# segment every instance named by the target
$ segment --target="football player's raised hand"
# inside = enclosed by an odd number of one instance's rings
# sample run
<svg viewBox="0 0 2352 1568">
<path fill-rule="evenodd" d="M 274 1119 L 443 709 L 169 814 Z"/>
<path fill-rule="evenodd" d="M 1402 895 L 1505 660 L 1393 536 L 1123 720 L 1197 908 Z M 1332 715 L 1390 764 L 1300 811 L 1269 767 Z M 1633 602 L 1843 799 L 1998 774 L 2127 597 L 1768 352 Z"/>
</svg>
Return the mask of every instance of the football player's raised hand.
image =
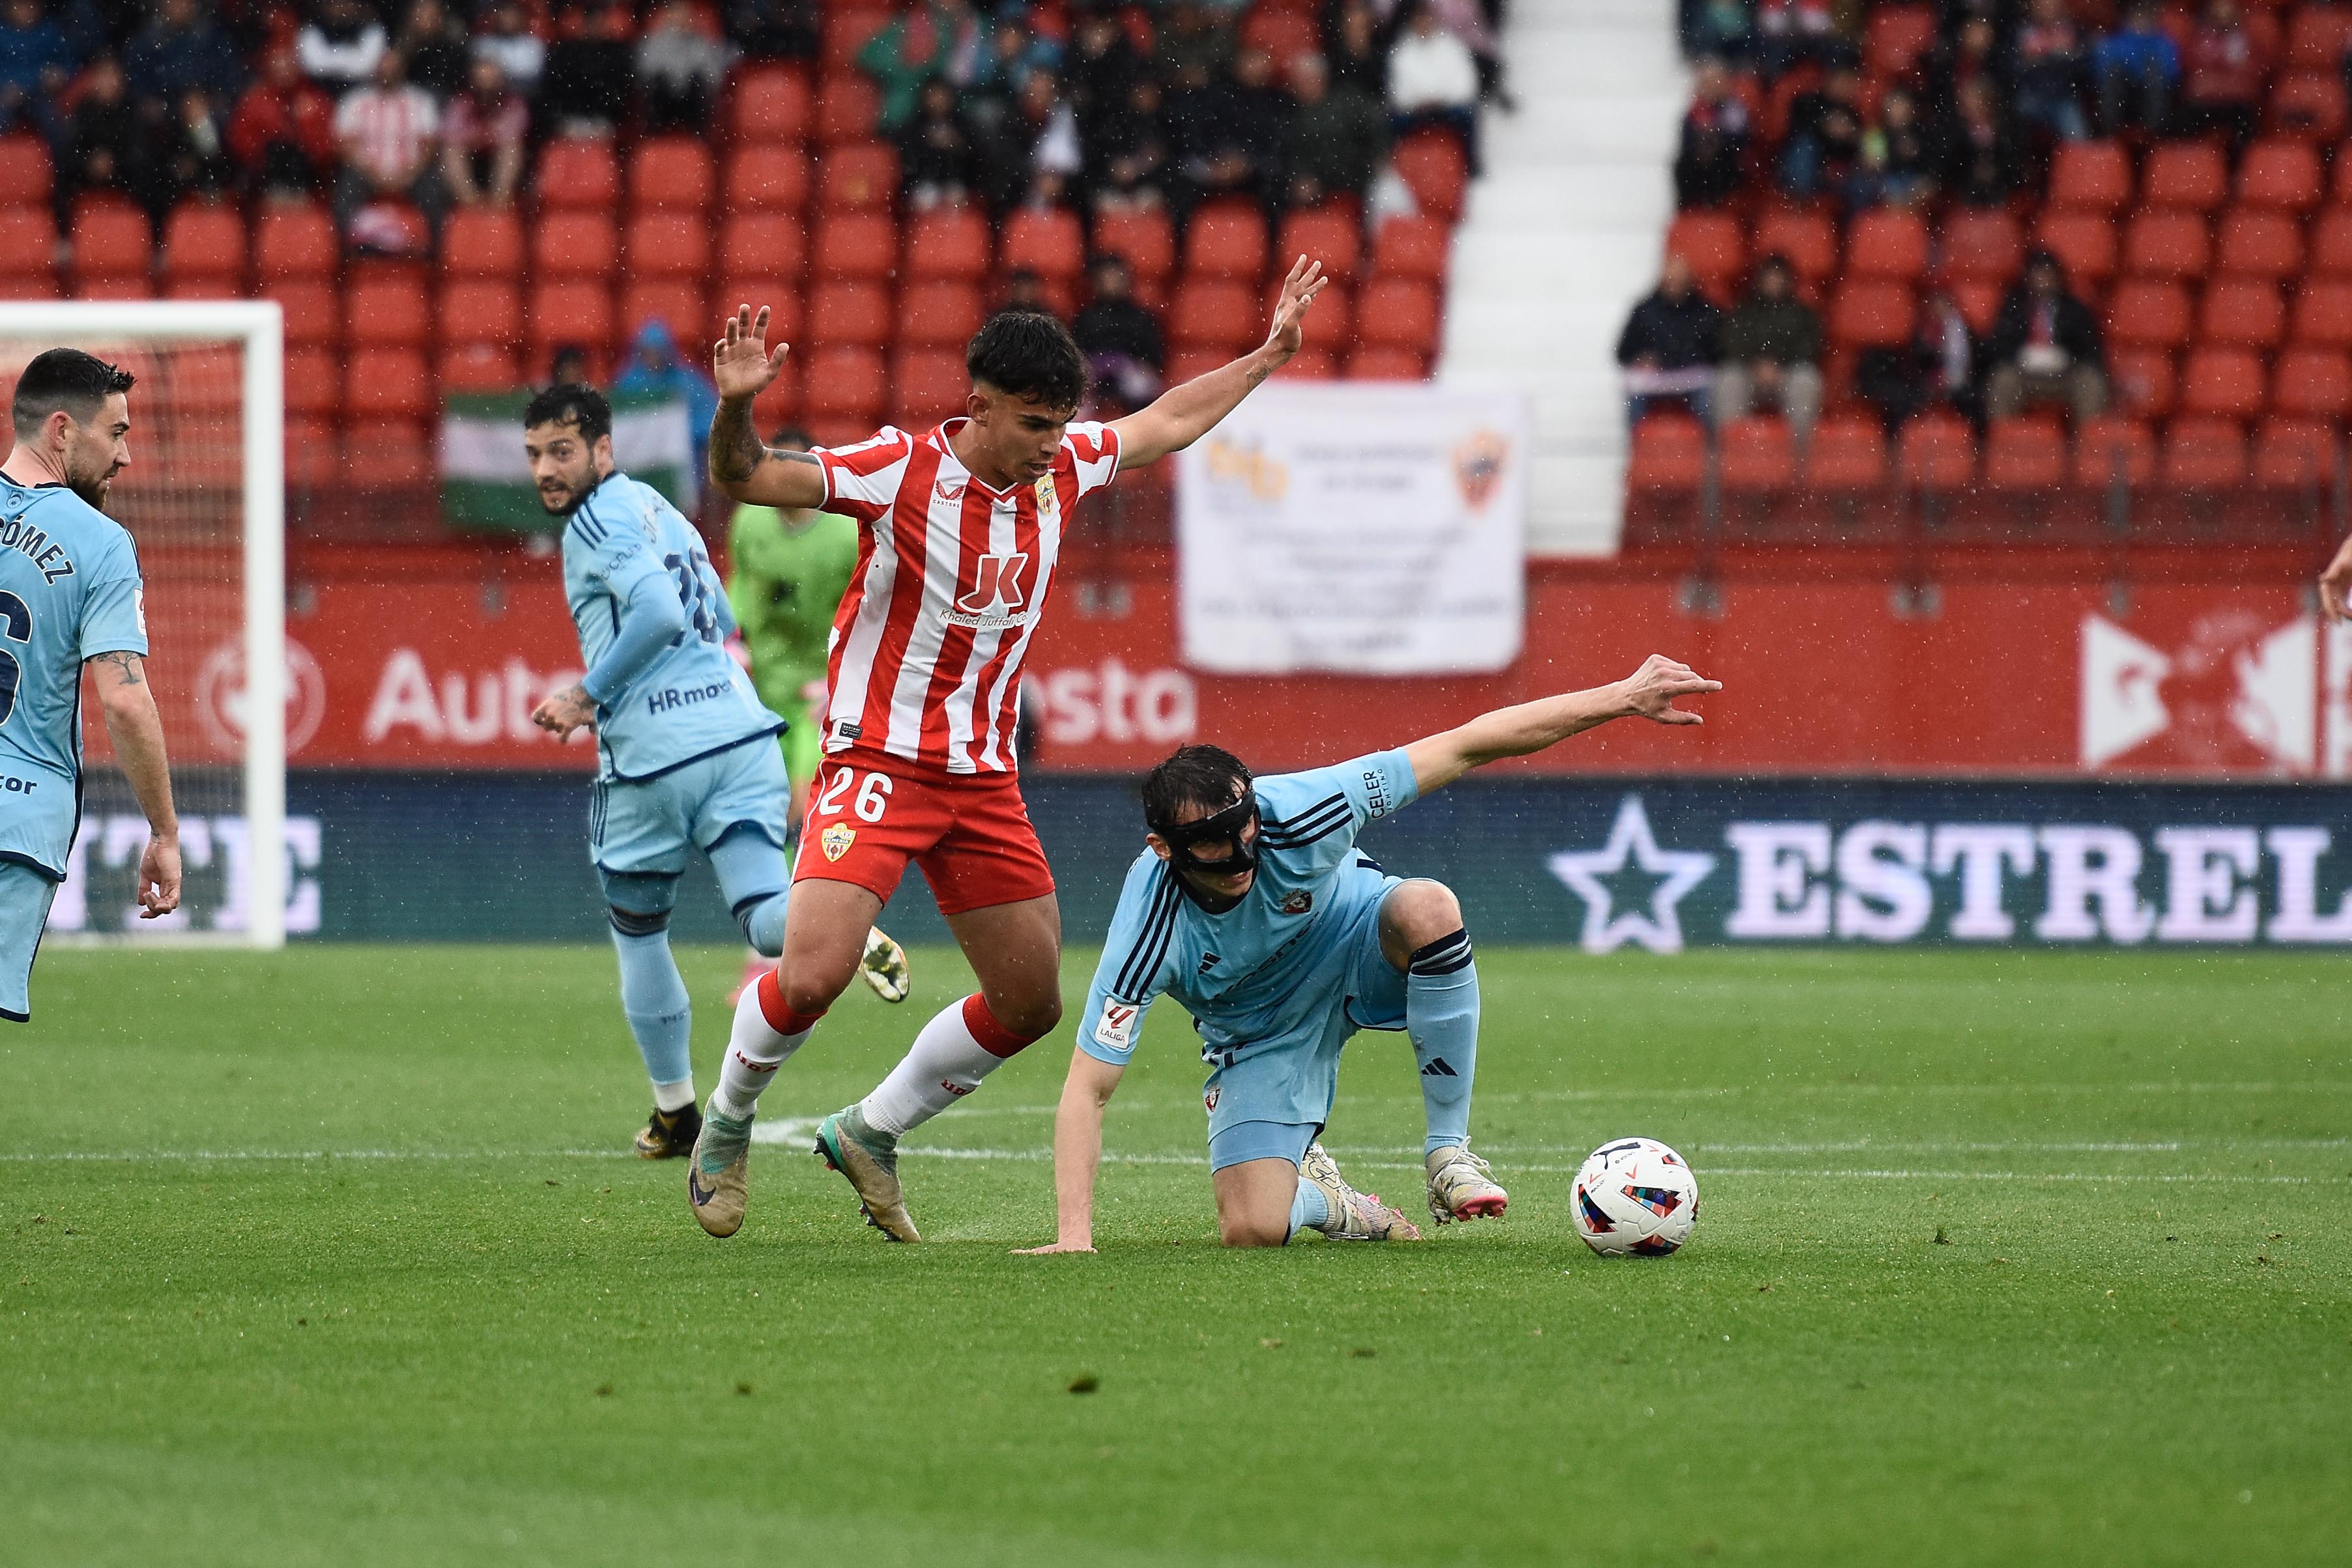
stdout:
<svg viewBox="0 0 2352 1568">
<path fill-rule="evenodd" d="M 1675 698 L 1719 691 L 1721 683 L 1701 677 L 1681 663 L 1654 653 L 1623 685 L 1628 713 L 1669 725 L 1696 725 L 1705 722 L 1699 714 L 1674 707 Z"/>
<path fill-rule="evenodd" d="M 727 320 L 722 338 L 713 347 L 713 380 L 722 399 L 756 397 L 779 376 L 789 351 L 789 344 L 780 342 L 771 354 L 763 341 L 770 319 L 770 308 L 761 306 L 756 314 L 747 303 Z"/>
<path fill-rule="evenodd" d="M 1274 349 L 1286 361 L 1303 346 L 1303 323 L 1308 308 L 1328 282 L 1318 264 L 1302 254 L 1296 261 L 1285 281 L 1265 346 Z"/>
</svg>

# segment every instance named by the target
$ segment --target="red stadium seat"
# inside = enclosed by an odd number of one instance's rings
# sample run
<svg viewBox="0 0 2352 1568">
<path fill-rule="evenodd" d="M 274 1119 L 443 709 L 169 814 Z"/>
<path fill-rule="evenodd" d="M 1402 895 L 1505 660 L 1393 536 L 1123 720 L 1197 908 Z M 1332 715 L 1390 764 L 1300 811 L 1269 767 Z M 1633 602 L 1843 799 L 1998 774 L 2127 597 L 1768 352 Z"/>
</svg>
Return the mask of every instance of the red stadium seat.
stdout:
<svg viewBox="0 0 2352 1568">
<path fill-rule="evenodd" d="M 2147 426 L 2137 419 L 2106 414 L 2085 423 L 2076 433 L 2072 476 L 2074 485 L 2086 489 L 2105 490 L 2120 476 L 2127 486 L 2135 487 L 2148 484 L 2155 468 L 2155 441 Z"/>
<path fill-rule="evenodd" d="M 430 369 L 422 350 L 412 348 L 361 348 L 348 357 L 342 402 L 345 414 L 353 420 L 423 419 L 438 414 L 437 396 Z"/>
<path fill-rule="evenodd" d="M 443 286 L 437 312 L 444 348 L 474 345 L 494 346 L 510 351 L 523 341 L 521 292 L 514 283 L 494 279 L 453 279 Z"/>
<path fill-rule="evenodd" d="M 1221 202 L 1204 205 L 1193 214 L 1184 241 L 1184 268 L 1188 275 L 1200 277 L 1235 278 L 1255 282 L 1267 272 L 1267 233 L 1264 215 L 1255 205 Z"/>
<path fill-rule="evenodd" d="M 2004 211 L 1957 209 L 1946 222 L 1939 236 L 1943 271 L 1952 278 L 1986 279 L 2005 284 L 2015 278 L 2023 267 L 2024 243 L 2016 219 Z"/>
<path fill-rule="evenodd" d="M 12 297 L 22 280 L 36 277 L 51 279 L 58 235 L 54 219 L 47 206 L 0 206 L 0 287 L 10 289 Z"/>
<path fill-rule="evenodd" d="M 878 284 L 867 281 L 824 281 L 819 284 L 809 299 L 804 330 L 812 342 L 820 345 L 880 350 L 896 335 L 888 293 Z M 811 391 L 815 390 L 812 369 Z"/>
<path fill-rule="evenodd" d="M 747 304 L 756 313 L 764 307 L 769 312 L 767 340 L 772 345 L 780 340 L 798 346 L 803 337 L 803 297 L 798 286 L 763 276 L 730 277 L 722 274 L 710 295 L 712 338 L 716 338 L 727 317 Z M 795 361 L 788 357 L 788 366 Z"/>
<path fill-rule="evenodd" d="M 2068 452 L 2063 433 L 2054 421 L 2038 418 L 2012 418 L 1998 422 L 1991 427 L 1984 460 L 1984 482 L 1990 490 L 2012 493 L 2046 491 L 2061 486 L 2068 470 Z"/>
<path fill-rule="evenodd" d="M 2310 142 L 2294 138 L 2257 141 L 2248 148 L 2238 169 L 2237 201 L 2242 205 L 2302 213 L 2319 204 L 2324 188 L 2322 163 L 2318 152 Z"/>
<path fill-rule="evenodd" d="M 1426 358 L 1406 348 L 1382 345 L 1359 347 L 1349 357 L 1346 370 L 1346 379 L 1360 381 L 1416 382 L 1427 380 L 1429 363 Z M 1171 367 L 1171 382 L 1179 379 Z"/>
<path fill-rule="evenodd" d="M 985 318 L 986 308 L 978 285 L 952 279 L 912 283 L 899 294 L 897 340 L 901 349 L 919 348 L 953 349 L 959 356 Z"/>
<path fill-rule="evenodd" d="M 74 211 L 70 234 L 73 248 L 73 270 L 78 279 L 147 279 L 153 267 L 153 235 L 146 214 L 127 203 L 85 198 Z"/>
<path fill-rule="evenodd" d="M 1047 280 L 1072 283 L 1084 270 L 1086 249 L 1083 230 L 1076 214 L 1065 209 L 1024 207 L 1007 217 L 999 244 L 998 265 L 1005 272 L 1024 268 Z"/>
<path fill-rule="evenodd" d="M 2284 53 L 2280 63 L 2286 69 L 2301 71 L 2333 71 L 2340 68 L 2347 46 L 2352 44 L 2352 13 L 2320 5 L 2299 5 L 2288 29 Z"/>
<path fill-rule="evenodd" d="M 817 349 L 811 356 L 803 384 L 803 413 L 812 421 L 833 419 L 874 427 L 887 412 L 889 385 L 885 361 L 873 349 L 835 344 Z"/>
<path fill-rule="evenodd" d="M 340 340 L 342 334 L 342 293 L 332 282 L 315 278 L 282 278 L 268 282 L 260 292 L 261 297 L 274 299 L 280 307 L 284 340 L 288 349 L 326 347 Z"/>
<path fill-rule="evenodd" d="M 1973 428 L 1962 418 L 1937 410 L 1916 416 L 1903 427 L 1900 443 L 1901 472 L 1906 482 L 1930 491 L 1948 491 L 1967 488 L 1974 480 L 1976 466 L 1976 441 Z"/>
<path fill-rule="evenodd" d="M 2179 380 L 2179 406 L 2183 414 L 2248 420 L 2264 411 L 2265 382 L 2261 360 L 2253 351 L 2234 348 L 2209 347 L 2192 350 L 2184 362 Z"/>
<path fill-rule="evenodd" d="M 599 137 L 566 137 L 554 138 L 540 152 L 534 185 L 541 209 L 549 211 L 587 210 L 612 213 L 621 193 L 619 170 L 611 141 Z"/>
<path fill-rule="evenodd" d="M 1453 229 L 1436 219 L 1398 214 L 1382 220 L 1375 233 L 1371 266 L 1376 276 L 1417 278 L 1432 282 L 1443 282 L 1449 269 Z M 1736 246 L 1738 235 L 1735 225 L 1733 238 Z"/>
<path fill-rule="evenodd" d="M 297 418 L 289 416 L 284 429 L 284 477 L 289 488 L 299 491 L 323 491 L 336 486 L 341 479 L 339 444 L 331 420 L 333 409 L 331 402 L 324 415 Z"/>
<path fill-rule="evenodd" d="M 892 422 L 910 429 L 926 429 L 962 412 L 971 387 L 962 354 L 941 348 L 902 348 L 894 359 L 891 368 L 892 396 L 890 402 Z"/>
<path fill-rule="evenodd" d="M 2115 214 L 2130 203 L 2134 183 L 2127 153 L 2119 141 L 2060 142 L 2053 152 L 2048 197 L 2050 207 Z"/>
<path fill-rule="evenodd" d="M 393 277 L 357 282 L 348 287 L 345 297 L 346 341 L 356 348 L 422 349 L 433 337 L 434 315 L 423 280 L 414 277 Z"/>
<path fill-rule="evenodd" d="M 826 75 L 818 97 L 814 131 L 816 142 L 827 146 L 860 141 L 877 134 L 881 97 L 871 82 L 855 72 L 836 72 Z"/>
<path fill-rule="evenodd" d="M 2239 425 L 2227 419 L 2185 418 L 2176 421 L 2168 430 L 2161 452 L 2158 475 L 2166 485 L 2190 489 L 2223 488 L 2243 483 L 2248 474 L 2248 455 L 2245 438 Z"/>
<path fill-rule="evenodd" d="M 2347 118 L 2345 83 L 2334 71 L 2287 74 L 2277 80 L 2267 100 L 2266 127 L 2272 133 L 2305 138 L 2330 145 L 2344 139 Z"/>
<path fill-rule="evenodd" d="M 1310 344 L 1302 348 L 1284 368 L 1282 373 L 1286 379 L 1297 381 L 1330 381 L 1338 378 L 1339 371 L 1339 363 L 1330 353 Z"/>
<path fill-rule="evenodd" d="M 270 205 L 264 210 L 256 225 L 254 236 L 255 271 L 261 279 L 294 277 L 331 277 L 336 272 L 341 257 L 340 242 L 331 218 L 322 207 L 308 204 L 300 205 Z"/>
<path fill-rule="evenodd" d="M 286 356 L 283 383 L 285 410 L 289 418 L 334 419 L 341 408 L 343 385 L 343 357 L 321 348 L 289 349 Z"/>
<path fill-rule="evenodd" d="M 1314 52 L 1320 44 L 1316 17 L 1311 13 L 1261 5 L 1253 6 L 1244 16 L 1239 34 L 1240 46 L 1265 50 L 1282 68 L 1298 55 Z"/>
<path fill-rule="evenodd" d="M 1864 38 L 1864 59 L 1871 76 L 1876 79 L 1896 78 L 1911 71 L 1934 43 L 1937 36 L 1936 8 L 1931 5 L 1881 5 L 1871 13 Z"/>
<path fill-rule="evenodd" d="M 812 246 L 814 276 L 819 279 L 847 278 L 879 280 L 897 271 L 898 246 L 898 227 L 887 210 L 879 212 L 851 212 L 825 215 Z"/>
<path fill-rule="evenodd" d="M 1786 422 L 1777 417 L 1748 416 L 1727 422 L 1718 432 L 1719 476 L 1726 492 L 1752 494 L 1776 492 L 1790 487 L 1796 476 L 1796 465 L 1792 439 Z"/>
<path fill-rule="evenodd" d="M 1418 280 L 1384 278 L 1367 283 L 1357 304 L 1355 340 L 1361 347 L 1403 348 L 1425 358 L 1436 350 L 1442 331 L 1443 298 L 1437 286 Z M 1257 329 L 1263 331 L 1263 316 Z"/>
<path fill-rule="evenodd" d="M 825 20 L 823 30 L 821 61 L 827 75 L 854 73 L 856 56 L 874 36 L 890 22 L 893 6 L 876 0 L 843 0 L 825 7 Z"/>
<path fill-rule="evenodd" d="M 2314 278 L 2296 290 L 2289 337 L 2297 344 L 2315 347 L 2352 348 L 2352 278 Z"/>
<path fill-rule="evenodd" d="M 2315 488 L 2331 484 L 2338 472 L 2341 445 L 2330 425 L 2291 420 L 2265 420 L 2258 429 L 2253 448 L 2251 476 L 2255 485 L 2270 488 Z"/>
<path fill-rule="evenodd" d="M 2222 221 L 2219 235 L 2217 272 L 2224 276 L 2236 275 L 2280 281 L 2300 273 L 2304 263 L 2301 230 L 2294 215 L 2280 210 L 2239 209 L 2229 214 Z"/>
<path fill-rule="evenodd" d="M 681 136 L 663 136 L 641 141 L 630 158 L 628 180 L 630 204 L 634 209 L 702 212 L 711 206 L 717 175 L 709 146 L 699 138 Z"/>
<path fill-rule="evenodd" d="M 730 163 L 726 183 L 727 206 L 739 215 L 772 210 L 798 214 L 807 206 L 814 180 L 809 155 L 800 145 L 757 145 L 740 149 Z"/>
<path fill-rule="evenodd" d="M 1916 303 L 1911 288 L 1893 282 L 1864 279 L 1842 285 L 1829 313 L 1828 335 L 1832 343 L 1849 348 L 1898 347 L 1909 341 L 1915 327 Z"/>
<path fill-rule="evenodd" d="M 690 362 L 702 358 L 696 350 L 719 333 L 719 322 L 698 280 L 673 278 L 630 279 L 624 289 L 615 346 L 630 345 L 647 324 L 659 322 L 685 347 L 683 350 Z"/>
<path fill-rule="evenodd" d="M 1885 208 L 1864 213 L 1854 220 L 1847 234 L 1844 275 L 1849 277 L 1878 277 L 1906 283 L 1916 282 L 1927 268 L 1929 238 L 1926 224 L 1916 214 L 1900 209 Z"/>
<path fill-rule="evenodd" d="M 2323 420 L 2340 425 L 2352 413 L 2352 357 L 2342 349 L 2295 348 L 2280 355 L 2273 372 L 2272 407 L 2278 415 Z"/>
<path fill-rule="evenodd" d="M 1231 355 L 1255 340 L 1261 329 L 1255 284 L 1223 279 L 1187 277 L 1180 287 L 1169 317 L 1170 342 L 1181 347 L 1214 350 Z"/>
<path fill-rule="evenodd" d="M 698 285 L 710 270 L 712 246 L 711 235 L 700 215 L 680 212 L 642 212 L 631 218 L 625 235 L 626 272 L 632 276 L 691 280 Z"/>
<path fill-rule="evenodd" d="M 543 215 L 532 233 L 532 265 L 535 282 L 553 278 L 595 278 L 610 280 L 619 269 L 619 238 L 613 219 L 604 212 L 576 211 Z"/>
<path fill-rule="evenodd" d="M 2275 347 L 2285 337 L 2286 308 L 2278 287 L 2266 281 L 2224 278 L 2207 288 L 2200 315 L 2199 338 L 2208 344 L 2264 350 Z"/>
<path fill-rule="evenodd" d="M 2352 276 L 2352 207 L 2336 207 L 2321 212 L 2312 226 L 2307 266 L 2312 274 L 2326 276 Z M 2352 159 L 2345 159 L 2343 163 L 2352 167 Z"/>
<path fill-rule="evenodd" d="M 1180 384 L 1220 368 L 1233 358 L 1227 350 L 1214 348 L 1178 347 L 1170 355 L 1165 379 L 1169 385 Z"/>
<path fill-rule="evenodd" d="M 2109 373 L 2115 404 L 2131 413 L 2145 418 L 2161 418 L 2170 412 L 2176 399 L 2177 379 L 2173 357 L 2168 350 L 2119 349 L 2109 354 Z"/>
<path fill-rule="evenodd" d="M 756 213 L 734 217 L 728 224 L 721 236 L 719 270 L 724 279 L 771 277 L 785 283 L 802 277 L 807 252 L 806 232 L 800 218 L 780 214 Z"/>
<path fill-rule="evenodd" d="M 2134 277 L 2121 280 L 2108 298 L 2106 312 L 2106 332 L 2109 342 L 2118 347 L 2173 350 L 2186 344 L 2192 328 L 2192 308 L 2188 290 L 2179 283 L 2167 280 Z"/>
<path fill-rule="evenodd" d="M 886 142 L 861 141 L 827 148 L 818 170 L 815 195 L 826 214 L 890 208 L 898 197 L 898 164 L 896 152 Z"/>
<path fill-rule="evenodd" d="M 978 211 L 959 208 L 933 211 L 913 218 L 905 240 L 903 276 L 909 281 L 945 278 L 975 281 L 987 276 L 991 263 L 992 241 L 989 225 Z"/>
<path fill-rule="evenodd" d="M 525 245 L 520 221 L 512 211 L 478 207 L 459 209 L 448 217 L 443 230 L 439 267 L 446 277 L 459 277 L 519 278 L 524 268 Z"/>
<path fill-rule="evenodd" d="M 743 69 L 734 80 L 730 98 L 730 125 L 737 143 L 751 146 L 798 142 L 806 137 L 813 122 L 814 102 L 803 70 L 792 66 L 759 65 Z"/>
<path fill-rule="evenodd" d="M 1701 288 L 1718 300 L 1728 299 L 1746 273 L 1748 262 L 1746 228 L 1737 217 L 1725 212 L 1688 211 L 1677 214 L 1668 230 L 1664 249 L 1667 255 L 1680 255 L 1691 267 Z M 1451 227 L 1433 219 L 1412 220 L 1432 225 L 1450 242 Z M 1391 219 L 1382 225 L 1383 240 L 1390 226 L 1402 220 Z"/>
<path fill-rule="evenodd" d="M 613 337 L 613 302 L 609 285 L 604 280 L 569 280 L 534 283 L 528 301 L 527 335 L 532 363 L 543 363 L 548 350 L 560 344 L 578 344 L 596 352 Z"/>
<path fill-rule="evenodd" d="M 1391 166 L 1411 191 L 1421 213 L 1452 222 L 1461 215 L 1468 183 L 1467 161 L 1459 140 L 1444 131 L 1423 130 L 1405 137 L 1391 152 Z"/>
<path fill-rule="evenodd" d="M 1804 483 L 1810 489 L 1829 494 L 1849 494 L 1875 489 L 1885 485 L 1887 478 L 1886 442 L 1882 427 L 1877 421 L 1847 415 L 1827 417 L 1816 426 L 1804 460 Z"/>
<path fill-rule="evenodd" d="M 1354 278 L 1360 269 L 1362 253 L 1362 230 L 1353 214 L 1328 206 L 1311 210 L 1293 212 L 1284 220 L 1273 256 L 1274 270 L 1284 275 L 1301 255 L 1321 264 L 1324 274 L 1342 282 Z"/>
<path fill-rule="evenodd" d="M 411 495 L 433 489 L 437 478 L 437 455 L 429 421 L 421 415 L 376 416 L 345 427 L 341 446 L 341 465 L 335 483 L 354 491 Z"/>
<path fill-rule="evenodd" d="M 1635 493 L 1686 493 L 1697 490 L 1704 480 L 1707 463 L 1707 442 L 1705 430 L 1693 417 L 1670 412 L 1651 413 L 1633 427 L 1628 473 L 1628 486 Z"/>
<path fill-rule="evenodd" d="M 1093 244 L 1097 254 L 1122 256 L 1138 278 L 1156 286 L 1167 280 L 1173 269 L 1176 250 L 1172 229 L 1166 213 L 1156 209 L 1139 213 L 1104 214 L 1096 221 Z"/>
<path fill-rule="evenodd" d="M 172 213 L 165 226 L 162 269 L 173 282 L 202 279 L 224 284 L 223 293 L 234 294 L 242 281 L 247 261 L 247 229 L 241 214 L 232 206 L 184 202 Z"/>
<path fill-rule="evenodd" d="M 1990 279 L 1960 279 L 1948 286 L 1954 300 L 1969 329 L 1979 337 L 1989 334 L 1996 320 L 2006 292 L 2001 285 Z"/>
<path fill-rule="evenodd" d="M 1833 274 L 1839 262 L 1836 234 L 1827 215 L 1818 213 L 1776 209 L 1767 214 L 1755 231 L 1748 255 L 1751 266 L 1774 253 L 1785 256 L 1801 280 L 1807 285 L 1816 284 Z"/>
<path fill-rule="evenodd" d="M 121 301 L 145 300 L 156 298 L 152 279 L 148 275 L 121 275 L 83 278 L 76 284 L 73 293 L 74 298 L 88 300 Z"/>
<path fill-rule="evenodd" d="M 29 206 L 47 205 L 54 188 L 54 172 L 48 147 L 40 137 L 29 134 L 16 134 L 0 138 L 0 204 Z"/>
<path fill-rule="evenodd" d="M 2045 212 L 2038 222 L 2034 235 L 2034 245 L 2052 253 L 2060 261 L 2071 288 L 2095 293 L 2115 275 L 2119 252 L 2115 223 L 2104 214 L 2087 213 Z"/>
<path fill-rule="evenodd" d="M 2226 201 L 2229 188 L 2229 167 L 2220 145 L 2206 141 L 2176 141 L 2158 144 L 2150 152 L 2142 174 L 2141 201 L 2144 206 L 2210 213 Z"/>
<path fill-rule="evenodd" d="M 2124 269 L 2127 274 L 2187 280 L 2200 277 L 2209 267 L 2210 251 L 2209 229 L 2203 218 L 2190 212 L 2166 209 L 2143 209 L 2134 215 L 2126 232 L 2124 246 Z"/>
</svg>

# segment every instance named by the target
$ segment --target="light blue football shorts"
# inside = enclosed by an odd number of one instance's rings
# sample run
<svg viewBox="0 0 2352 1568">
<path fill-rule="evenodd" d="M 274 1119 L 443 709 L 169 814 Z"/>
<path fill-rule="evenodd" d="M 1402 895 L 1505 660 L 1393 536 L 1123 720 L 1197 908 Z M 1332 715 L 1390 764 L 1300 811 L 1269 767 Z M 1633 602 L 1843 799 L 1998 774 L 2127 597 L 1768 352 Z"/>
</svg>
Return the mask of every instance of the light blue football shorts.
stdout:
<svg viewBox="0 0 2352 1568">
<path fill-rule="evenodd" d="M 642 782 L 602 781 L 593 786 L 591 806 L 591 853 L 596 866 L 605 873 L 677 874 L 683 873 L 689 847 L 706 852 L 731 829 L 740 826 L 756 831 L 782 850 L 786 845 L 792 792 L 782 753 L 771 735 L 761 734 L 727 749 Z"/>
<path fill-rule="evenodd" d="M 39 871 L 18 862 L 0 862 L 0 1017 L 16 1022 L 30 1021 L 29 983 L 31 972 L 58 884 Z"/>
</svg>

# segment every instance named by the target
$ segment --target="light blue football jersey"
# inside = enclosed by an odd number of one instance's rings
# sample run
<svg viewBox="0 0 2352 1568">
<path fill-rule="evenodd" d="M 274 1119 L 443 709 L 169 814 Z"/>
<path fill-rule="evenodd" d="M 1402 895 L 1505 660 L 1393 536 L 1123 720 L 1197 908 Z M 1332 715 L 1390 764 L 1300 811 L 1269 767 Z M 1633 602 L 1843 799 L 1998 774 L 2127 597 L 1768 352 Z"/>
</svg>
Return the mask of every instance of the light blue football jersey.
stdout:
<svg viewBox="0 0 2352 1568">
<path fill-rule="evenodd" d="M 562 540 L 565 590 L 586 668 L 592 669 L 614 640 L 634 593 L 673 595 L 684 609 L 687 625 L 636 678 L 616 693 L 598 714 L 600 777 L 610 782 L 649 779 L 748 740 L 782 732 L 786 722 L 761 706 L 748 677 L 723 647 L 735 624 L 724 591 L 698 532 L 657 491 L 616 471 L 597 486 L 573 513 Z"/>
<path fill-rule="evenodd" d="M 1147 847 L 1127 876 L 1077 1035 L 1080 1048 L 1105 1062 L 1122 1066 L 1130 1057 L 1151 1002 L 1161 994 L 1172 996 L 1192 1014 L 1206 1054 L 1231 1052 L 1237 1061 L 1255 1045 L 1285 1040 L 1335 1000 L 1298 984 L 1325 956 L 1325 925 L 1338 920 L 1339 882 L 1360 862 L 1354 842 L 1363 828 L 1418 798 L 1407 753 L 1398 748 L 1319 769 L 1256 779 L 1261 813 L 1257 873 L 1250 891 L 1234 909 L 1212 915 L 1182 894 L 1171 869 Z"/>
<path fill-rule="evenodd" d="M 25 863 L 60 882 L 78 820 L 81 752 L 80 697 L 84 661 L 108 652 L 148 653 L 140 570 L 129 532 L 61 485 L 25 487 L 0 475 L 0 860 Z"/>
</svg>

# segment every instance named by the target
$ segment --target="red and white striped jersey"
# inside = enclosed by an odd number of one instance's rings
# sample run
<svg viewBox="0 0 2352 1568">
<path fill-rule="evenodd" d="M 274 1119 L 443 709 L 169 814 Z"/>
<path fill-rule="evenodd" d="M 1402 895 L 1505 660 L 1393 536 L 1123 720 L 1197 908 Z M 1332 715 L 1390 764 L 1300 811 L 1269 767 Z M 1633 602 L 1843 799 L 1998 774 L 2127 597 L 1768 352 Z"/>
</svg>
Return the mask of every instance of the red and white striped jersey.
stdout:
<svg viewBox="0 0 2352 1568">
<path fill-rule="evenodd" d="M 1069 425 L 1050 474 L 1004 491 L 991 490 L 959 461 L 950 444 L 961 417 L 919 435 L 887 427 L 859 445 L 815 452 L 826 480 L 826 508 L 861 523 L 860 560 L 833 623 L 824 747 L 829 754 L 862 748 L 962 774 L 1013 772 L 1020 666 L 1045 604 L 1065 524 L 1077 500 L 1114 478 L 1119 458 L 1118 434 L 1097 422 Z"/>
</svg>

